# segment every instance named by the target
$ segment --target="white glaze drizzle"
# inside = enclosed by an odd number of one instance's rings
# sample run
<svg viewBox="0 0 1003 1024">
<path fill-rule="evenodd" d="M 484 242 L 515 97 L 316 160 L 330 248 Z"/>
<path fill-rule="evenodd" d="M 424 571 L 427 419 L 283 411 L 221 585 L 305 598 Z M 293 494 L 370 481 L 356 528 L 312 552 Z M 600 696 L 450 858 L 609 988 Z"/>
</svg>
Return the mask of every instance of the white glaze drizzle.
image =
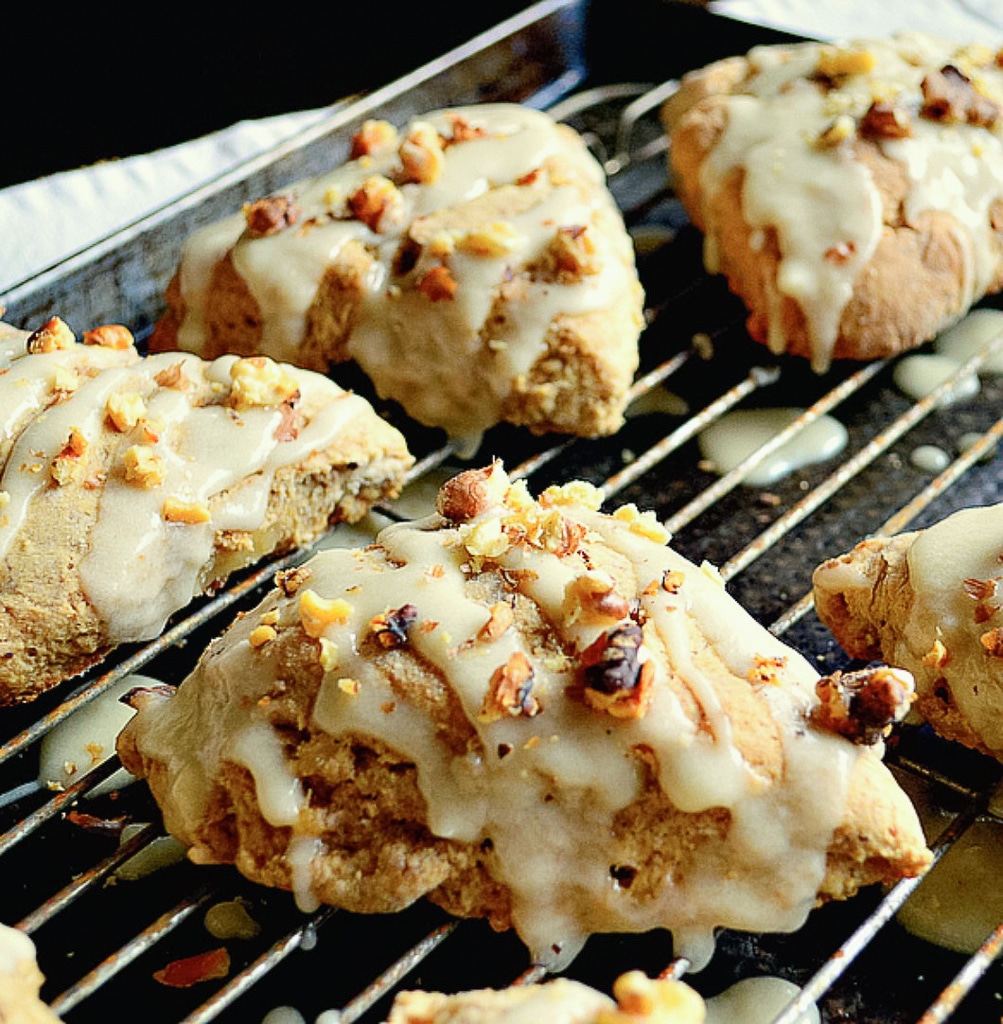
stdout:
<svg viewBox="0 0 1003 1024">
<path fill-rule="evenodd" d="M 216 530 L 255 530 L 264 520 L 272 478 L 279 467 L 297 464 L 312 452 L 329 447 L 352 418 L 373 413 L 363 398 L 347 393 L 323 376 L 291 367 L 283 368 L 299 385 L 301 424 L 296 438 L 279 441 L 275 435 L 283 414 L 278 405 L 232 409 L 224 405 L 236 356 L 226 356 L 208 363 L 188 353 L 169 353 L 143 358 L 131 347 L 124 349 L 78 344 L 66 349 L 15 357 L 0 378 L 0 564 L 29 518 L 34 499 L 53 482 L 49 468 L 73 431 L 82 436 L 88 448 L 110 446 L 98 513 L 80 569 L 84 591 L 108 625 L 109 640 L 119 642 L 146 639 L 159 633 L 168 617 L 201 590 L 200 575 L 212 551 Z M 148 488 L 127 479 L 120 463 L 128 447 L 139 444 L 163 462 L 163 481 Z M 106 418 L 109 398 L 135 396 L 144 403 L 143 422 L 154 432 L 114 431 Z M 200 523 L 167 522 L 161 512 L 168 497 L 211 509 L 211 520 Z M 161 386 L 156 376 L 179 365 L 188 383 L 183 387 Z"/>
<path fill-rule="evenodd" d="M 824 44 L 812 42 L 781 47 L 757 46 L 748 53 L 752 73 L 735 94 L 724 97 L 728 125 L 700 169 L 700 183 L 707 210 L 728 176 L 739 168 L 745 173 L 742 187 L 743 215 L 754 231 L 777 230 L 780 258 L 776 283 L 769 283 L 768 344 L 779 353 L 787 344 L 778 315 L 782 297 L 793 299 L 805 314 L 814 367 L 823 372 L 829 365 L 841 317 L 858 275 L 875 251 L 882 226 L 881 201 L 869 171 L 843 146 L 822 147 L 814 144 L 841 114 L 859 118 L 877 98 L 915 112 L 921 103 L 920 84 L 927 73 L 950 63 L 970 67 L 960 46 L 918 33 L 905 33 L 887 40 L 869 39 L 848 42 L 846 49 L 874 54 L 874 70 L 841 76 L 838 88 L 827 95 L 812 81 Z M 905 207 L 907 223 L 928 211 L 946 211 L 958 221 L 957 239 L 966 265 L 958 311 L 982 295 L 995 276 L 997 260 L 989 220 L 989 205 L 1003 193 L 1003 149 L 997 124 L 993 131 L 965 124 L 945 125 L 912 116 L 912 137 L 881 142 L 884 153 L 903 164 L 911 184 Z M 711 220 L 706 226 L 705 261 L 712 273 L 719 269 L 717 225 Z M 995 68 L 979 67 L 978 83 L 1001 94 L 1001 76 Z M 825 258 L 833 250 L 847 258 Z"/>
<path fill-rule="evenodd" d="M 322 637 L 339 653 L 324 677 L 313 711 L 313 727 L 332 734 L 372 734 L 415 763 L 431 830 L 438 835 L 473 842 L 490 835 L 500 876 L 513 892 L 515 925 L 537 959 L 554 967 L 569 962 L 591 931 L 673 929 L 678 951 L 701 967 L 712 956 L 714 927 L 723 925 L 753 930 L 791 930 L 802 924 L 818 891 L 833 830 L 840 820 L 849 773 L 861 751 L 842 739 L 804 727 L 817 676 L 807 663 L 737 608 L 720 583 L 666 547 L 653 522 L 633 511 L 607 517 L 574 502 L 546 512 L 516 484 L 501 502 L 460 530 L 435 516 L 413 524 L 394 524 L 377 539 L 391 561 L 381 569 L 364 552 L 333 548 L 310 560 L 309 588 L 325 599 L 343 598 L 351 605 L 344 622 L 327 625 Z M 651 709 L 640 719 L 613 719 L 565 696 L 574 664 L 529 650 L 521 634 L 511 628 L 489 644 L 476 641 L 490 610 L 464 588 L 471 548 L 495 533 L 505 517 L 546 514 L 557 516 L 545 530 L 570 521 L 586 527 L 591 545 L 602 544 L 623 562 L 622 592 L 640 593 L 649 629 L 668 654 L 656 659 Z M 282 626 L 297 625 L 297 605 L 274 594 L 211 647 L 196 675 L 171 700 L 140 712 L 134 733 L 143 756 L 164 762 L 171 781 L 163 809 L 168 828 L 180 835 L 194 834 L 218 765 L 228 757 L 225 737 L 258 728 L 267 715 L 256 703 L 272 684 L 249 637 L 264 616 Z M 676 807 L 690 811 L 726 806 L 733 818 L 726 843 L 709 844 L 683 878 L 671 880 L 650 903 L 634 901 L 609 876 L 618 855 L 611 834 L 612 817 L 640 794 L 640 770 L 631 752 L 640 746 L 656 752 L 659 782 Z M 406 601 L 416 606 L 423 628 L 411 628 L 408 643 L 437 670 L 462 703 L 479 741 L 464 755 L 443 744 L 432 720 L 397 697 L 384 676 L 356 652 L 371 620 Z M 766 658 L 783 684 L 763 686 L 761 694 L 781 739 L 784 782 L 776 785 L 745 761 L 737 746 L 714 678 L 690 652 L 687 621 L 690 617 L 729 671 L 742 680 Z M 495 565 L 521 577 L 520 588 L 555 626 L 567 648 L 581 652 L 605 627 L 570 621 L 565 586 L 583 572 L 582 561 L 522 543 L 491 555 Z M 542 714 L 483 721 L 479 716 L 492 673 L 518 651 L 530 658 Z M 294 826 L 290 855 L 298 901 L 305 898 L 304 836 Z M 670 669 L 700 709 L 704 725 L 697 729 L 666 677 Z M 269 772 L 287 779 L 267 746 L 252 770 L 258 785 Z M 677 594 L 659 586 L 666 572 L 682 572 L 684 581 Z M 303 803 L 292 792 L 281 819 L 291 820 Z M 240 760 L 246 765 L 257 744 L 244 743 Z"/>
<path fill-rule="evenodd" d="M 630 240 L 604 183 L 603 171 L 579 139 L 541 112 L 511 104 L 489 104 L 430 113 L 420 119 L 449 139 L 453 116 L 488 134 L 446 146 L 440 177 L 432 183 L 400 185 L 404 211 L 398 225 L 377 232 L 343 212 L 344 200 L 373 175 L 393 177 L 400 165 L 396 144 L 289 188 L 303 212 L 297 226 L 262 238 L 245 233 L 242 213 L 192 235 L 185 246 L 179 275 L 185 313 L 177 338 L 181 348 L 202 352 L 205 341 L 205 299 L 213 268 L 226 251 L 260 307 L 263 327 L 261 351 L 295 363 L 305 332 L 305 316 L 326 270 L 348 243 L 364 244 L 371 258 L 361 310 L 349 341 L 349 353 L 374 380 L 382 396 L 398 400 L 418 421 L 443 427 L 456 437 L 473 437 L 498 420 L 500 407 L 517 379 L 524 376 L 544 349 L 545 335 L 556 316 L 606 309 L 632 286 L 633 256 Z M 444 215 L 442 236 L 457 238 L 472 228 L 470 212 L 480 208 L 488 224 L 501 219 L 511 230 L 500 253 L 471 255 L 460 245 L 448 253 L 448 267 L 458 287 L 451 301 L 432 301 L 393 272 L 391 263 L 412 220 Z M 539 258 L 559 228 L 604 224 L 591 232 L 598 271 L 571 283 L 529 280 L 526 293 L 506 308 L 506 320 L 489 340 L 482 337 L 494 299 L 511 271 Z M 522 186 L 515 184 L 560 153 L 592 187 L 566 182 Z"/>
</svg>

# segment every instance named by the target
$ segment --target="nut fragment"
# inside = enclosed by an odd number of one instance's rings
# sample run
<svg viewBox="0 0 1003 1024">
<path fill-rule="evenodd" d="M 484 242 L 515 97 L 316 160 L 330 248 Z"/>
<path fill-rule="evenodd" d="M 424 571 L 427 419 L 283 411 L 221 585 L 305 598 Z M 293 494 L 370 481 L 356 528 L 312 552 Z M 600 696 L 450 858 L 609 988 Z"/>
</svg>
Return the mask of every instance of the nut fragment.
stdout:
<svg viewBox="0 0 1003 1024">
<path fill-rule="evenodd" d="M 876 59 L 873 51 L 831 46 L 822 46 L 819 51 L 817 69 L 817 74 L 825 78 L 835 78 L 848 75 L 859 74 L 865 74 L 873 70 L 876 64 Z"/>
<path fill-rule="evenodd" d="M 448 118 L 451 125 L 451 136 L 447 141 L 447 145 L 470 141 L 487 137 L 488 133 L 485 128 L 471 125 L 463 116 L 455 113 L 449 113 Z"/>
<path fill-rule="evenodd" d="M 597 571 L 589 571 L 571 580 L 565 588 L 565 605 L 570 620 L 588 623 L 605 622 L 618 622 L 629 616 L 630 606 L 626 598 L 616 591 L 615 581 L 606 573 Z"/>
<path fill-rule="evenodd" d="M 107 324 L 84 332 L 82 339 L 85 345 L 98 346 L 116 350 L 124 350 L 133 346 L 135 341 L 133 334 L 126 326 L 117 324 Z"/>
<path fill-rule="evenodd" d="M 282 365 L 265 356 L 255 356 L 235 360 L 230 369 L 231 389 L 227 404 L 241 412 L 254 407 L 273 407 L 295 399 L 299 393 L 299 382 Z"/>
<path fill-rule="evenodd" d="M 925 76 L 921 84 L 923 103 L 920 113 L 924 117 L 943 122 L 962 122 L 986 128 L 992 128 L 1000 117 L 1001 109 L 1000 105 L 977 91 L 969 78 L 956 67 L 948 64 L 938 71 L 931 72 Z"/>
<path fill-rule="evenodd" d="M 859 130 L 862 137 L 872 139 L 900 139 L 912 136 L 912 127 L 910 115 L 906 110 L 886 102 L 873 102 L 860 120 Z"/>
<path fill-rule="evenodd" d="M 915 696 L 913 676 L 904 670 L 883 666 L 877 666 L 846 673 L 838 671 L 819 680 L 815 688 L 820 701 L 811 714 L 811 721 L 819 727 L 843 736 L 860 745 L 872 745 L 888 734 L 893 724 L 904 718 Z"/>
<path fill-rule="evenodd" d="M 441 175 L 444 163 L 444 154 L 443 141 L 433 126 L 427 122 L 416 122 L 411 128 L 398 149 L 405 181 L 426 184 L 434 183 Z"/>
<path fill-rule="evenodd" d="M 50 469 L 53 480 L 57 485 L 62 486 L 70 482 L 81 470 L 83 463 L 83 457 L 88 447 L 88 441 L 79 429 L 71 428 L 67 441 L 52 461 Z"/>
<path fill-rule="evenodd" d="M 315 639 L 321 637 L 331 625 L 342 625 L 348 622 L 353 608 L 345 599 L 338 598 L 329 600 L 323 598 L 312 589 L 306 589 L 301 593 L 299 603 L 299 612 L 302 628 L 307 635 Z"/>
<path fill-rule="evenodd" d="M 534 672 L 526 656 L 521 652 L 514 652 L 506 663 L 495 670 L 492 675 L 479 717 L 480 721 L 487 723 L 506 717 L 533 717 L 541 712 L 540 704 L 532 694 Z"/>
<path fill-rule="evenodd" d="M 297 592 L 312 576 L 312 570 L 304 565 L 296 568 L 281 571 L 276 574 L 276 584 L 280 590 L 286 597 L 290 597 Z"/>
<path fill-rule="evenodd" d="M 816 141 L 816 145 L 821 149 L 832 149 L 849 139 L 855 134 L 855 123 L 850 116 L 843 114 L 838 116 L 821 132 Z"/>
<path fill-rule="evenodd" d="M 130 393 L 114 393 L 108 397 L 106 404 L 106 415 L 108 420 L 117 431 L 124 433 L 134 428 L 145 415 L 147 410 L 146 403 L 140 394 L 132 392 Z"/>
<path fill-rule="evenodd" d="M 142 487 L 148 489 L 162 485 L 166 477 L 166 468 L 163 458 L 147 445 L 132 445 L 123 453 L 123 461 L 125 478 L 128 482 L 137 484 Z"/>
<path fill-rule="evenodd" d="M 245 204 L 243 209 L 248 235 L 253 238 L 269 237 L 278 234 L 297 223 L 302 213 L 301 207 L 291 195 L 276 195 Z"/>
<path fill-rule="evenodd" d="M 258 649 L 277 638 L 277 633 L 273 626 L 262 624 L 254 628 L 249 635 L 248 640 L 250 644 L 253 648 Z"/>
<path fill-rule="evenodd" d="M 365 121 L 353 137 L 350 155 L 350 159 L 357 159 L 363 156 L 371 155 L 381 150 L 389 149 L 397 141 L 397 130 L 391 123 L 385 120 L 371 119 Z"/>
<path fill-rule="evenodd" d="M 376 233 L 385 233 L 402 223 L 405 213 L 404 199 L 399 189 L 386 176 L 374 175 L 365 180 L 362 184 L 348 199 L 348 205 L 352 215 Z"/>
<path fill-rule="evenodd" d="M 374 617 L 370 623 L 370 628 L 377 642 L 385 649 L 392 649 L 404 646 L 408 641 L 408 631 L 417 619 L 418 613 L 416 606 L 410 603 L 404 605 L 399 608 Z"/>
<path fill-rule="evenodd" d="M 432 302 L 447 301 L 453 300 L 457 289 L 457 283 L 448 267 L 440 265 L 431 268 L 422 275 L 418 283 L 418 290 Z"/>
<path fill-rule="evenodd" d="M 598 274 L 601 268 L 592 235 L 586 226 L 567 226 L 558 228 L 548 247 L 547 260 L 552 263 L 554 273 L 558 281 L 569 283 L 580 281 L 583 277 Z"/>
<path fill-rule="evenodd" d="M 637 718 L 645 715 L 651 696 L 651 688 L 654 678 L 654 666 L 643 643 L 643 632 L 640 626 L 631 621 L 615 627 L 602 634 L 582 654 L 582 678 L 584 699 L 589 706 L 619 718 Z"/>
<path fill-rule="evenodd" d="M 209 507 L 202 503 L 185 501 L 172 497 L 167 497 L 162 505 L 161 516 L 167 522 L 181 523 L 187 525 L 198 525 L 210 522 L 212 517 Z"/>
<path fill-rule="evenodd" d="M 485 258 L 500 257 L 512 252 L 518 242 L 519 234 L 514 225 L 508 221 L 492 221 L 461 236 L 457 244 L 460 251 L 468 255 Z"/>
<path fill-rule="evenodd" d="M 512 606 L 507 601 L 500 601 L 493 604 L 489 610 L 489 619 L 478 632 L 478 639 L 487 642 L 494 641 L 503 635 L 513 623 L 514 617 Z"/>
<path fill-rule="evenodd" d="M 29 335 L 26 341 L 26 351 L 30 354 L 38 354 L 68 349 L 76 344 L 76 337 L 67 324 L 60 317 L 52 317 L 44 324 Z"/>
<path fill-rule="evenodd" d="M 439 514 L 450 521 L 458 523 L 466 522 L 482 514 L 503 500 L 507 484 L 507 480 L 500 464 L 496 462 L 487 467 L 463 471 L 444 483 L 437 494 L 436 509 Z"/>
<path fill-rule="evenodd" d="M 991 657 L 998 658 L 1003 658 L 1003 630 L 997 627 L 983 633 L 980 637 L 980 642 L 982 646 Z"/>
</svg>

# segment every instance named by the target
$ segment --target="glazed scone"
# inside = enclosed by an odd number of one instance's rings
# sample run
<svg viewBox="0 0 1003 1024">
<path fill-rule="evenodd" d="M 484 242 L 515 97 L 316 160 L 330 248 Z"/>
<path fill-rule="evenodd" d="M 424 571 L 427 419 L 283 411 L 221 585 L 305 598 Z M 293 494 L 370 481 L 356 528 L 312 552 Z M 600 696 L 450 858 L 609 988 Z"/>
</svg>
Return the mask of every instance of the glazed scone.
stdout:
<svg viewBox="0 0 1003 1024">
<path fill-rule="evenodd" d="M 1003 639 L 999 610 L 1003 592 L 1003 505 L 992 505 L 960 510 L 925 530 L 903 533 L 890 538 L 864 540 L 850 552 L 819 565 L 812 578 L 817 613 L 851 657 L 866 659 L 879 658 L 910 671 L 916 679 L 916 711 L 944 736 L 1003 760 Z"/>
<path fill-rule="evenodd" d="M 556 431 L 595 437 L 618 429 L 638 359 L 643 300 L 630 241 L 599 167 L 578 134 L 539 111 L 512 104 L 488 104 L 429 113 L 398 131 L 387 122 L 368 122 L 357 132 L 349 162 L 200 231 L 187 241 L 151 344 L 155 349 L 180 347 L 211 358 L 223 353 L 264 354 L 323 372 L 346 359 L 356 360 L 383 398 L 395 399 L 412 418 L 461 438 L 475 438 L 498 420 L 524 425 L 536 432 Z"/>
<path fill-rule="evenodd" d="M 58 1024 L 59 1019 L 40 998 L 39 994 L 44 978 L 37 964 L 34 944 L 29 936 L 15 928 L 0 923 L 0 1021 L 4 1024 Z"/>
<path fill-rule="evenodd" d="M 586 985 L 566 978 L 557 978 L 547 982 L 498 990 L 487 989 L 449 994 L 419 991 L 403 991 L 395 999 L 386 1024 L 554 1024 L 703 1024 L 707 1013 L 704 1001 L 696 991 L 681 981 L 649 978 L 640 971 L 630 971 L 617 978 L 613 990 L 616 1001 Z"/>
<path fill-rule="evenodd" d="M 737 606 L 716 576 L 673 553 L 657 520 L 629 505 L 604 515 L 598 491 L 583 482 L 548 489 L 536 500 L 498 464 L 460 474 L 440 488 L 437 514 L 388 527 L 366 549 L 325 551 L 280 578 L 274 592 L 212 644 L 175 695 L 139 689 L 117 747 L 127 769 L 148 780 L 168 828 L 200 863 L 233 863 L 251 879 L 293 890 L 302 906 L 325 902 L 360 912 L 391 912 L 424 895 L 457 916 L 486 916 L 497 930 L 514 927 L 537 962 L 556 968 L 572 959 L 590 933 L 671 929 L 677 950 L 697 964 L 708 962 L 717 926 L 767 932 L 798 928 L 816 901 L 849 896 L 860 886 L 922 872 L 930 859 L 914 811 L 880 759 L 882 733 L 907 706 L 911 681 L 903 677 L 897 705 L 868 729 L 873 745 L 856 744 L 816 722 L 836 722 L 844 693 L 832 684 L 821 702 L 814 670 Z M 854 732 L 852 707 L 839 728 Z"/>
<path fill-rule="evenodd" d="M 1003 286 L 1003 78 L 996 52 L 980 45 L 962 46 L 924 34 L 906 33 L 886 39 L 867 39 L 836 45 L 813 42 L 762 46 L 684 76 L 679 91 L 663 107 L 663 121 L 670 136 L 671 170 L 677 193 L 695 225 L 704 232 L 704 259 L 709 272 L 723 274 L 748 309 L 748 333 L 774 351 L 809 357 L 817 370 L 825 371 L 833 359 L 869 360 L 917 347 L 963 315 L 977 300 Z"/>
<path fill-rule="evenodd" d="M 25 701 L 98 661 L 116 644 L 155 638 L 172 614 L 234 571 L 273 551 L 289 550 L 313 541 L 334 521 L 360 518 L 375 501 L 398 492 L 412 459 L 399 432 L 383 421 L 363 398 L 344 392 L 326 377 L 261 358 L 222 357 L 210 363 L 186 352 L 141 357 L 125 327 L 107 326 L 84 333 L 82 342 L 56 317 L 30 335 L 23 331 L 0 359 L 0 704 Z"/>
</svg>

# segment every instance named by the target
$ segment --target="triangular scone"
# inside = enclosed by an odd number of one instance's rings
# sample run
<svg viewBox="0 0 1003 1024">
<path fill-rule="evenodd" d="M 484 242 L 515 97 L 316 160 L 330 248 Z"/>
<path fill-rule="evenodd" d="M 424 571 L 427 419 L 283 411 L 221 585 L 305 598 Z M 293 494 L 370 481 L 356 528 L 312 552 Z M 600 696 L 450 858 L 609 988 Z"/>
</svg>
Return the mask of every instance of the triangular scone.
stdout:
<svg viewBox="0 0 1003 1024">
<path fill-rule="evenodd" d="M 100 660 L 114 645 L 157 637 L 171 615 L 236 570 L 273 551 L 290 549 L 313 541 L 333 521 L 360 518 L 375 500 L 397 493 L 412 459 L 401 434 L 381 419 L 363 398 L 347 393 L 323 376 L 260 358 L 224 357 L 211 363 L 179 352 L 142 358 L 126 328 L 107 326 L 85 333 L 82 344 L 57 317 L 32 334 L 7 330 L 0 337 L 0 704 L 25 701 Z"/>
<path fill-rule="evenodd" d="M 536 430 L 593 436 L 618 430 L 637 363 L 643 301 L 631 242 L 598 163 L 575 131 L 542 112 L 515 104 L 489 104 L 430 112 L 398 130 L 386 121 L 367 122 L 356 135 L 349 160 L 190 237 L 167 295 L 168 311 L 155 328 L 151 348 L 183 348 L 210 358 L 225 352 L 262 353 L 320 371 L 351 358 L 357 362 L 382 397 L 398 401 L 415 420 L 473 439 L 499 420 Z"/>
<path fill-rule="evenodd" d="M 814 597 L 818 614 L 845 650 L 856 659 L 880 659 L 910 671 L 915 677 L 917 696 L 915 708 L 941 735 L 1003 760 L 1003 634 L 999 612 L 1003 572 L 1003 504 L 960 510 L 925 530 L 861 542 L 853 550 L 818 567 L 813 575 Z"/>
<path fill-rule="evenodd" d="M 305 906 L 320 900 L 360 912 L 395 910 L 424 895 L 459 916 L 486 916 L 497 929 L 515 927 L 539 963 L 566 964 L 590 933 L 671 928 L 679 951 L 699 966 L 710 958 L 716 926 L 759 931 L 796 929 L 816 902 L 922 871 L 930 859 L 914 810 L 871 746 L 857 745 L 813 723 L 824 710 L 835 721 L 841 700 L 819 702 L 809 664 L 752 620 L 727 594 L 718 577 L 675 554 L 654 517 L 629 505 L 603 515 L 598 490 L 582 482 L 547 489 L 537 502 L 497 464 L 455 476 L 439 490 L 437 515 L 388 527 L 368 549 L 326 551 L 281 577 L 273 594 L 216 640 L 174 696 L 138 690 L 132 701 L 140 709 L 119 737 L 124 765 L 148 779 L 169 827 L 197 862 L 233 862 L 252 879 L 292 889 Z"/>
<path fill-rule="evenodd" d="M 921 33 L 903 33 L 890 38 L 854 40 L 838 46 L 817 41 L 761 46 L 688 74 L 664 108 L 674 185 L 694 224 L 704 232 L 706 268 L 722 275 L 747 306 L 749 334 L 775 351 L 809 357 L 817 370 L 826 370 L 833 358 L 875 359 L 918 346 L 963 315 L 976 300 L 1003 287 L 1003 247 L 998 230 L 1003 209 L 1003 72 L 995 52 L 982 44 L 962 45 Z"/>
<path fill-rule="evenodd" d="M 44 978 L 37 964 L 34 943 L 27 934 L 15 928 L 0 923 L 0 1021 L 16 1024 L 59 1024 L 59 1019 L 40 998 L 39 994 Z"/>
</svg>

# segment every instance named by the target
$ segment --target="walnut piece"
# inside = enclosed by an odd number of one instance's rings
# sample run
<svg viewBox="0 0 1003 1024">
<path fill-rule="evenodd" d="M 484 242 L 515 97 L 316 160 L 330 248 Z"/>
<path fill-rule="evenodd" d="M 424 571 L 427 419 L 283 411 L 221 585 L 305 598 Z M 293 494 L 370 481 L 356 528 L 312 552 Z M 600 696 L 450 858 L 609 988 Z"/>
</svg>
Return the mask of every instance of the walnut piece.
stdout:
<svg viewBox="0 0 1003 1024">
<path fill-rule="evenodd" d="M 440 265 L 431 268 L 421 276 L 417 287 L 420 292 L 433 302 L 453 300 L 457 289 L 457 283 L 448 267 Z"/>
<path fill-rule="evenodd" d="M 430 185 L 439 179 L 444 165 L 444 152 L 443 141 L 433 126 L 426 122 L 416 122 L 411 128 L 399 147 L 399 155 L 403 171 L 404 181 Z"/>
<path fill-rule="evenodd" d="M 82 337 L 83 343 L 87 345 L 98 346 L 116 350 L 125 350 L 134 346 L 135 340 L 131 331 L 123 325 L 115 324 L 107 324 L 85 331 Z"/>
<path fill-rule="evenodd" d="M 37 354 L 69 349 L 76 344 L 76 337 L 67 324 L 60 317 L 52 317 L 44 324 L 29 335 L 26 341 L 26 351 L 30 354 Z"/>
<path fill-rule="evenodd" d="M 62 486 L 72 481 L 81 471 L 83 464 L 83 459 L 88 447 L 88 441 L 78 428 L 71 428 L 68 438 L 64 446 L 51 462 L 50 470 L 53 480 L 57 485 Z"/>
<path fill-rule="evenodd" d="M 382 150 L 387 150 L 395 144 L 398 136 L 396 128 L 389 122 L 385 120 L 372 119 L 365 121 L 353 137 L 350 155 L 350 159 L 357 159 L 361 157 L 371 155 Z"/>
<path fill-rule="evenodd" d="M 997 103 L 977 91 L 969 78 L 953 65 L 947 64 L 941 70 L 929 73 L 922 81 L 923 104 L 920 113 L 927 118 L 943 122 L 960 122 L 991 129 L 1000 117 L 1001 109 Z"/>
<path fill-rule="evenodd" d="M 348 205 L 352 215 L 376 233 L 386 233 L 402 223 L 405 215 L 405 209 L 403 196 L 399 189 L 387 178 L 381 175 L 373 175 L 365 180 L 362 184 L 348 199 Z"/>
<path fill-rule="evenodd" d="M 166 478 L 166 468 L 163 458 L 147 445 L 132 445 L 123 453 L 123 459 L 125 478 L 128 482 L 137 484 L 143 488 L 148 489 L 161 486 Z"/>
<path fill-rule="evenodd" d="M 291 195 L 275 195 L 246 204 L 243 208 L 248 235 L 253 238 L 262 238 L 277 235 L 298 222 L 302 212 L 301 207 Z"/>
<path fill-rule="evenodd" d="M 904 718 L 915 696 L 913 677 L 907 671 L 882 665 L 845 673 L 838 671 L 819 680 L 815 688 L 820 701 L 811 714 L 811 721 L 818 727 L 843 736 L 859 745 L 872 745 L 886 736 L 894 724 Z"/>
<path fill-rule="evenodd" d="M 870 139 L 900 139 L 912 136 L 912 128 L 910 115 L 906 110 L 885 102 L 873 102 L 861 119 L 859 129 L 861 136 Z"/>
<path fill-rule="evenodd" d="M 200 525 L 211 521 L 211 512 L 208 506 L 202 503 L 185 501 L 174 497 L 167 497 L 162 505 L 161 514 L 164 521 L 189 525 Z"/>
<path fill-rule="evenodd" d="M 582 655 L 582 679 L 584 699 L 589 706 L 619 718 L 637 718 L 645 715 L 651 697 L 651 688 L 654 678 L 654 665 L 644 648 L 642 627 L 631 621 L 617 626 L 600 635 Z"/>
<path fill-rule="evenodd" d="M 145 415 L 147 410 L 146 403 L 140 394 L 133 392 L 129 393 L 114 393 L 108 397 L 106 404 L 106 418 L 117 431 L 124 433 L 134 428 Z"/>
<path fill-rule="evenodd" d="M 346 600 L 339 598 L 329 600 L 323 598 L 312 589 L 308 588 L 301 593 L 299 601 L 299 614 L 302 627 L 305 633 L 312 638 L 319 638 L 331 625 L 344 625 L 349 619 L 353 608 Z"/>
<path fill-rule="evenodd" d="M 523 652 L 514 652 L 506 663 L 495 670 L 492 675 L 479 717 L 482 722 L 488 723 L 506 717 L 533 717 L 542 711 L 539 703 L 531 693 L 534 676 L 533 669 Z"/>
<path fill-rule="evenodd" d="M 415 605 L 408 603 L 399 608 L 374 617 L 370 623 L 370 629 L 378 643 L 385 649 L 392 649 L 404 646 L 408 641 L 408 631 L 417 619 L 418 611 Z"/>
<path fill-rule="evenodd" d="M 259 407 L 275 407 L 294 400 L 299 396 L 299 383 L 282 365 L 265 356 L 255 356 L 235 360 L 230 369 L 231 389 L 227 404 L 238 411 Z"/>
<path fill-rule="evenodd" d="M 446 519 L 456 523 L 462 523 L 473 519 L 503 501 L 508 480 L 497 461 L 490 466 L 461 472 L 444 483 L 437 494 L 436 511 Z"/>
</svg>

